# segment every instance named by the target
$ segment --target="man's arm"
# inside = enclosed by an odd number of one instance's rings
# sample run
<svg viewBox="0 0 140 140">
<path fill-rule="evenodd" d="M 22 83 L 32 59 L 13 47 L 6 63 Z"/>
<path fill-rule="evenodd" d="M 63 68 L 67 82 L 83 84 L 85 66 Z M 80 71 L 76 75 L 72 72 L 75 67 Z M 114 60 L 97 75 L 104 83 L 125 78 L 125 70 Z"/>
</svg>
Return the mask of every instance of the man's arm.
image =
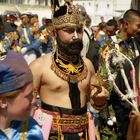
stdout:
<svg viewBox="0 0 140 140">
<path fill-rule="evenodd" d="M 40 88 L 41 78 L 42 73 L 40 67 L 41 67 L 41 63 L 40 59 L 36 59 L 38 60 L 33 61 L 29 66 L 32 72 L 33 76 L 33 80 L 34 94 L 35 96 L 39 95 Z"/>
<path fill-rule="evenodd" d="M 93 66 L 91 62 L 89 60 L 88 65 L 89 63 L 89 69 L 91 73 L 90 86 L 90 102 L 93 107 L 98 110 L 102 110 L 106 105 L 108 96 L 109 96 L 109 92 L 102 86 L 100 84 L 95 74 L 95 71 Z"/>
</svg>

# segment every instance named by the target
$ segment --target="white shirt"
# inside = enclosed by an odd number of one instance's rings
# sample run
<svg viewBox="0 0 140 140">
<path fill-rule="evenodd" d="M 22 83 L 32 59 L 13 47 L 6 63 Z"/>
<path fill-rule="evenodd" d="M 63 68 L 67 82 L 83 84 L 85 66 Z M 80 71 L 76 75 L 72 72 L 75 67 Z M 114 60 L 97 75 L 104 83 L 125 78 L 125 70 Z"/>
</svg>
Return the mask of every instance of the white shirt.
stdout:
<svg viewBox="0 0 140 140">
<path fill-rule="evenodd" d="M 11 140 L 12 136 L 12 129 L 11 128 L 7 128 L 7 129 L 2 130 L 9 139 L 10 140 Z"/>
<path fill-rule="evenodd" d="M 88 32 L 86 33 L 87 32 L 84 31 L 83 36 L 83 48 L 81 52 L 81 56 L 84 56 L 85 57 L 87 52 L 89 48 L 90 40 L 87 34 L 89 34 L 90 38 L 91 37 L 91 33 L 90 29 L 89 29 L 86 27 L 84 27 L 84 30 L 86 30 Z"/>
</svg>

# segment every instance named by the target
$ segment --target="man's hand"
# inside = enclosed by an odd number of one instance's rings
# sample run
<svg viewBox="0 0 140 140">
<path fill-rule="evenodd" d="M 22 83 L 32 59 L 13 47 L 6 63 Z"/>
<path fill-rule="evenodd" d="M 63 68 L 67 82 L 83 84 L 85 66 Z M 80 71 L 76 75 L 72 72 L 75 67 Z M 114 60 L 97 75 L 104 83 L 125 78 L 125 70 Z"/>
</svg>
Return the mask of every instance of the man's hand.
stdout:
<svg viewBox="0 0 140 140">
<path fill-rule="evenodd" d="M 91 101 L 91 105 L 94 105 L 92 106 L 100 110 L 100 108 L 102 108 L 106 105 L 108 96 L 109 96 L 109 94 L 108 90 L 106 90 L 103 86 L 99 87 L 100 86 L 94 86 L 94 89 L 92 89 L 90 99 L 91 97 L 90 103 Z"/>
</svg>

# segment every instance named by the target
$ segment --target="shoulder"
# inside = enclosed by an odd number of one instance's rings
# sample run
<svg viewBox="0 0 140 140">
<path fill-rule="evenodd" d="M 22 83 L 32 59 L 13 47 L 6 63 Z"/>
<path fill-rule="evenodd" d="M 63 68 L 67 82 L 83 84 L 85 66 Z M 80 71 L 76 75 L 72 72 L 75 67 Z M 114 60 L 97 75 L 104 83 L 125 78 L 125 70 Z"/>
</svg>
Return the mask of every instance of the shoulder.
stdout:
<svg viewBox="0 0 140 140">
<path fill-rule="evenodd" d="M 31 117 L 29 117 L 27 121 L 24 122 L 20 121 L 13 121 L 12 124 L 12 129 L 14 130 L 13 133 L 13 139 L 14 139 L 18 138 L 17 137 L 16 138 L 17 134 L 23 135 L 22 134 L 27 136 L 25 137 L 29 140 L 43 140 L 43 135 L 40 127 L 36 121 Z"/>
<path fill-rule="evenodd" d="M 31 117 L 29 117 L 28 122 L 28 128 L 30 129 L 37 126 L 38 127 L 39 126 L 35 119 L 34 119 Z M 40 127 L 39 128 L 40 130 Z"/>
<path fill-rule="evenodd" d="M 35 121 L 31 116 L 27 119 L 28 120 L 23 122 L 21 121 L 13 121 L 12 124 L 12 128 L 24 127 L 29 129 L 28 130 L 32 129 L 33 128 L 39 128 L 39 130 L 41 130 L 37 122 L 36 123 L 36 119 Z"/>
<path fill-rule="evenodd" d="M 40 127 L 36 121 L 31 117 L 29 117 L 28 124 L 27 137 L 27 139 L 32 140 L 43 140 L 43 135 Z"/>
<path fill-rule="evenodd" d="M 91 60 L 86 57 L 83 57 L 83 62 L 84 60 L 85 64 L 89 66 L 92 65 L 91 61 L 89 61 Z"/>
<path fill-rule="evenodd" d="M 43 66 L 48 64 L 49 63 L 50 63 L 52 57 L 52 53 L 47 53 L 49 54 L 46 54 L 37 59 L 32 62 L 29 66 L 31 69 L 31 70 L 35 68 L 43 67 Z"/>
<path fill-rule="evenodd" d="M 92 72 L 93 74 L 95 72 L 94 67 L 92 63 L 88 58 L 84 57 L 83 56 L 83 60 L 87 67 L 88 71 Z"/>
</svg>

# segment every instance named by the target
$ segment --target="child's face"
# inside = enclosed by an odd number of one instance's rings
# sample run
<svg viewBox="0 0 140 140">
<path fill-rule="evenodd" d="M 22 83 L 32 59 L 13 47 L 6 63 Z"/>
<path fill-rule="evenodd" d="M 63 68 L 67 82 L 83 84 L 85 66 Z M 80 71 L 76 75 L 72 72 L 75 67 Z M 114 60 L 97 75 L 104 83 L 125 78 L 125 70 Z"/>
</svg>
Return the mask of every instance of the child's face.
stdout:
<svg viewBox="0 0 140 140">
<path fill-rule="evenodd" d="M 8 97 L 7 100 L 7 114 L 10 119 L 15 120 L 23 120 L 21 121 L 27 120 L 30 114 L 31 108 L 32 108 L 33 100 L 33 93 L 32 95 L 33 89 L 33 84 L 28 84 L 28 85 L 21 89 L 22 90 L 18 92 L 21 92 L 12 97 Z"/>
</svg>

